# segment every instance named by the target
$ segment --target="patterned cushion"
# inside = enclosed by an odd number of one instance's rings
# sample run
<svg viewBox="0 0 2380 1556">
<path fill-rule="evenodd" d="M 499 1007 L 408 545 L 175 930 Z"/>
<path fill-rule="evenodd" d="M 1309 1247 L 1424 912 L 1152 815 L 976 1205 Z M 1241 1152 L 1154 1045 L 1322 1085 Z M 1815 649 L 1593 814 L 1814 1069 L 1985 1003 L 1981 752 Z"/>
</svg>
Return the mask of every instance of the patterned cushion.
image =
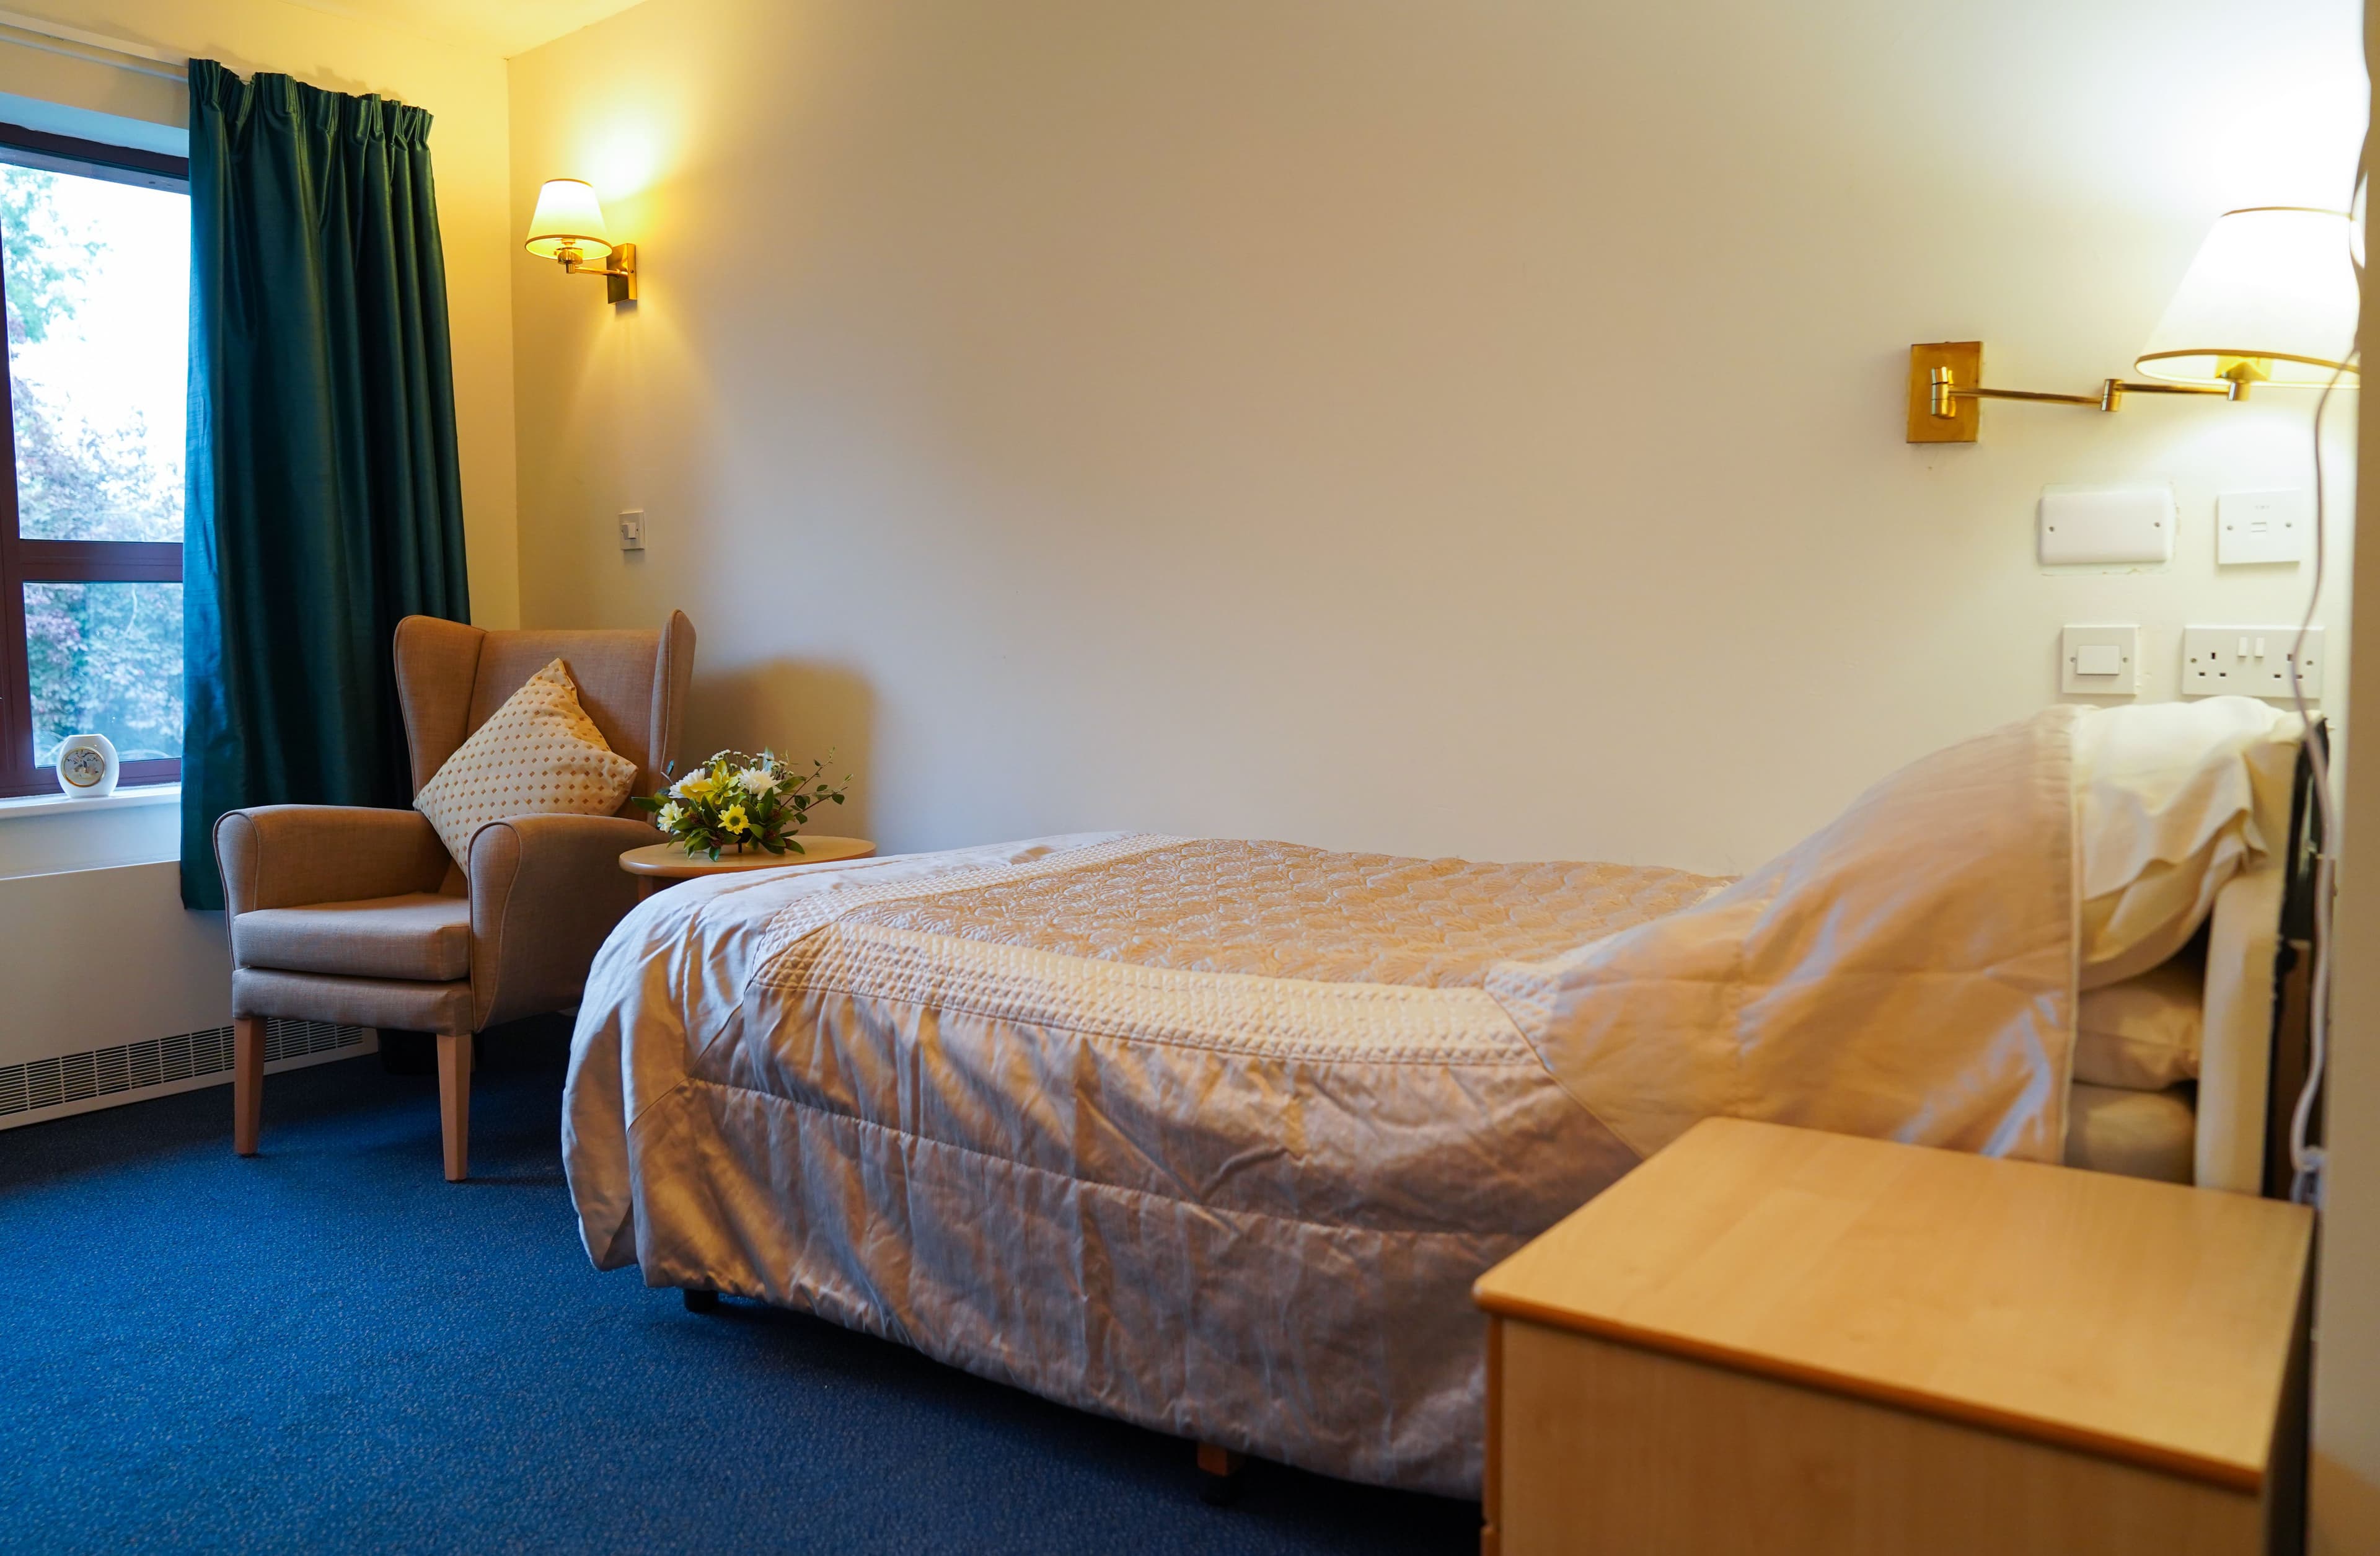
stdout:
<svg viewBox="0 0 2380 1556">
<path fill-rule="evenodd" d="M 415 808 L 427 817 L 457 863 L 467 862 L 471 839 L 481 826 L 505 818 L 528 814 L 609 815 L 617 811 L 631 791 L 638 771 L 636 762 L 613 752 L 581 707 L 565 662 L 557 658 L 534 675 L 463 743 L 416 796 Z"/>
</svg>

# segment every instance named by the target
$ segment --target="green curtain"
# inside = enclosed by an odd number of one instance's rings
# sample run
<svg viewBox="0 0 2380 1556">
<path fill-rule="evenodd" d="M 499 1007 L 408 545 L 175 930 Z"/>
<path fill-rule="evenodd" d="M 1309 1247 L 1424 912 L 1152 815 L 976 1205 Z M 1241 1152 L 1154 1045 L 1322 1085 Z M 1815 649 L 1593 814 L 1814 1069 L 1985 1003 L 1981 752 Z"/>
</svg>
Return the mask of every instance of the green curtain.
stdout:
<svg viewBox="0 0 2380 1556">
<path fill-rule="evenodd" d="M 185 580 L 187 686 L 181 882 L 186 906 L 221 909 L 225 901 L 211 844 L 213 823 L 227 809 L 285 802 L 404 807 L 411 796 L 405 738 L 395 692 L 391 644 L 395 623 L 408 613 L 468 619 L 444 278 L 424 111 L 378 98 L 341 95 L 268 73 L 246 82 L 212 61 L 189 64 L 192 297 Z"/>
</svg>

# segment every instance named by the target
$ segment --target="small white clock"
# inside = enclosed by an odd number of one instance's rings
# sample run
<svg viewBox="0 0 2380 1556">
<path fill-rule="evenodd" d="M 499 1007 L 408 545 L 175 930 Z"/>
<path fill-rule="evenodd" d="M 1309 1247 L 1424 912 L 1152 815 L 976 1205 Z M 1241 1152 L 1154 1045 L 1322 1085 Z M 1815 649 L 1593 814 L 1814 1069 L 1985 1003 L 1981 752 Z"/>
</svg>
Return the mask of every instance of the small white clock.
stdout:
<svg viewBox="0 0 2380 1556">
<path fill-rule="evenodd" d="M 108 737 L 95 733 L 67 736 L 57 748 L 55 765 L 62 792 L 74 798 L 99 798 L 112 795 L 119 776 L 118 754 Z"/>
</svg>

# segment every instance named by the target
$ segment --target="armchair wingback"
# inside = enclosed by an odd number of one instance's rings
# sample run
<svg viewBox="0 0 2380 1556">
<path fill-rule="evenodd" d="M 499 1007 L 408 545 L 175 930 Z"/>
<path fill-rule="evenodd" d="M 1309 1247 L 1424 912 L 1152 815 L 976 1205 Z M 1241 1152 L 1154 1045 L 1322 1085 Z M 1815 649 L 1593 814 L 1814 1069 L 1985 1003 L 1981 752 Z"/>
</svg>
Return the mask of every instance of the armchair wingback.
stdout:
<svg viewBox="0 0 2380 1556">
<path fill-rule="evenodd" d="M 419 791 L 469 735 L 544 665 L 558 657 L 567 662 L 582 706 L 613 750 L 639 763 L 638 793 L 650 793 L 674 754 L 695 646 L 694 627 L 683 613 L 675 613 L 662 631 L 490 631 L 436 618 L 410 616 L 398 625 L 395 640 L 397 690 L 407 726 L 413 789 Z"/>
<path fill-rule="evenodd" d="M 427 819 L 416 811 L 306 806 L 267 806 L 225 815 L 214 836 L 225 886 L 234 966 L 236 1150 L 249 1156 L 258 1149 L 264 1019 L 274 1016 L 437 1033 L 444 1168 L 450 1181 L 466 1177 L 471 1037 L 493 1024 L 575 1005 L 595 950 L 638 898 L 636 882 L 617 869 L 618 855 L 655 835 L 628 805 L 616 816 L 524 815 L 481 827 L 463 860 L 451 859 Z M 417 792 L 486 719 L 548 662 L 567 663 L 583 706 L 612 748 L 639 764 L 637 792 L 650 792 L 674 757 L 696 642 L 692 624 L 679 612 L 659 631 L 492 631 L 434 618 L 407 617 L 395 631 L 395 670 Z"/>
</svg>

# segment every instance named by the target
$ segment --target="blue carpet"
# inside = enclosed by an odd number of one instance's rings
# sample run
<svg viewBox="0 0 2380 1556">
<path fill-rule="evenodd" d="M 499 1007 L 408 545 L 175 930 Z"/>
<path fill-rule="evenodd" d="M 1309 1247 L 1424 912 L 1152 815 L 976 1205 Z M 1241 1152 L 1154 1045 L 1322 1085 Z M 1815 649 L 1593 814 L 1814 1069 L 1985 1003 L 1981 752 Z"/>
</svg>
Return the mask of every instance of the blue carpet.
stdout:
<svg viewBox="0 0 2380 1556">
<path fill-rule="evenodd" d="M 230 1153 L 227 1087 L 0 1132 L 0 1550 L 1081 1551 L 1150 1556 L 1194 1552 L 1474 1552 L 1475 1505 L 1366 1489 L 1254 1463 L 1237 1506 L 1202 1505 L 1186 1443 L 1059 1407 L 820 1321 L 733 1301 L 700 1318 L 629 1270 L 599 1275 L 579 1247 L 557 1153 L 562 1043 L 549 1031 L 486 1043 L 475 1096 L 472 1183 L 448 1186 L 439 1176 L 433 1082 L 385 1075 L 370 1057 L 268 1078 L 263 1155 L 243 1162 Z"/>
</svg>

